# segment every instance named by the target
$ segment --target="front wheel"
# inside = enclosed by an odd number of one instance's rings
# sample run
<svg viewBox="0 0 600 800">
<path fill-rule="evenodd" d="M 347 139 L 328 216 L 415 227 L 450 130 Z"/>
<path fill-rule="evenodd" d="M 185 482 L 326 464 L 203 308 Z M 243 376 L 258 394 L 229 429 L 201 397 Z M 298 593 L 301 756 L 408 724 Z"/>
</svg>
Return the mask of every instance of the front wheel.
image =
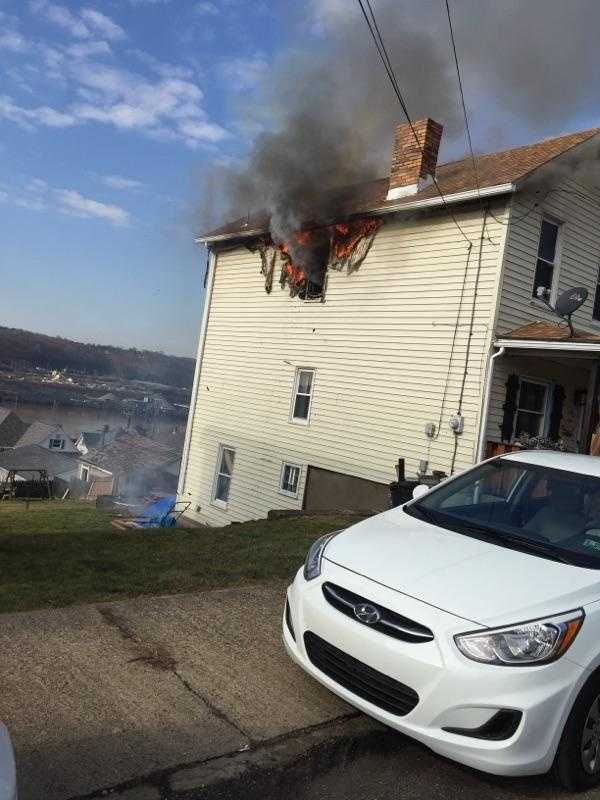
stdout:
<svg viewBox="0 0 600 800">
<path fill-rule="evenodd" d="M 573 791 L 582 791 L 600 785 L 600 675 L 594 674 L 582 689 L 572 709 L 562 734 L 554 764 L 554 772 L 560 783 L 567 789 Z"/>
</svg>

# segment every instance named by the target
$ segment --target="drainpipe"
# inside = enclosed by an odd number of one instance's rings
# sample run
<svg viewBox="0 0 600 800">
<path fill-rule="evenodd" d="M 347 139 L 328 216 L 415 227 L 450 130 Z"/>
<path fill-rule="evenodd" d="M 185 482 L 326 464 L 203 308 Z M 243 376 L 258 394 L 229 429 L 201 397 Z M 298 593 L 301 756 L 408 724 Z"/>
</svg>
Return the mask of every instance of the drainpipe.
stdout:
<svg viewBox="0 0 600 800">
<path fill-rule="evenodd" d="M 214 282 L 216 259 L 215 253 L 209 250 L 208 270 L 205 299 L 197 353 L 192 394 L 191 398 L 181 463 L 177 493 L 180 497 L 184 490 L 188 467 L 190 443 L 198 398 L 198 392 L 201 369 L 205 345 L 207 327 L 211 304 Z"/>
<path fill-rule="evenodd" d="M 480 426 L 476 459 L 477 464 L 483 459 L 485 447 L 485 438 L 489 416 L 489 407 L 495 360 L 500 357 L 505 353 L 505 347 L 500 347 L 498 351 L 489 358 L 488 367 L 483 405 L 483 412 Z"/>
</svg>

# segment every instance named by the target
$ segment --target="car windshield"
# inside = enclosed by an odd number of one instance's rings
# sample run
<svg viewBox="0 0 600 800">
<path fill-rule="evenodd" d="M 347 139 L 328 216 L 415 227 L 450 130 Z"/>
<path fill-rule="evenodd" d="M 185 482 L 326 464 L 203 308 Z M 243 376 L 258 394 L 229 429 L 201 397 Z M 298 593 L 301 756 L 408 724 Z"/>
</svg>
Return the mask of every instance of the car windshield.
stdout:
<svg viewBox="0 0 600 800">
<path fill-rule="evenodd" d="M 427 494 L 404 508 L 406 513 L 441 527 L 535 555 L 584 567 L 600 569 L 600 478 L 503 458 L 488 462 Z"/>
</svg>

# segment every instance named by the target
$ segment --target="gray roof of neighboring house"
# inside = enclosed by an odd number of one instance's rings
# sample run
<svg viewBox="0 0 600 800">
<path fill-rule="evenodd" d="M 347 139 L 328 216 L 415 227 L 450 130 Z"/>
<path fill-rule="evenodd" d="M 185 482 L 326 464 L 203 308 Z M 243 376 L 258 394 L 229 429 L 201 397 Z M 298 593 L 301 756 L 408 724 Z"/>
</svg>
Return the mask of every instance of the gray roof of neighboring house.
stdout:
<svg viewBox="0 0 600 800">
<path fill-rule="evenodd" d="M 102 448 L 95 449 L 80 457 L 81 461 L 94 465 L 115 475 L 131 473 L 139 470 L 156 469 L 164 466 L 180 458 L 178 451 L 139 434 L 124 431 L 113 441 Z"/>
<path fill-rule="evenodd" d="M 31 469 L 46 469 L 51 477 L 65 473 L 75 468 L 78 462 L 77 456 L 51 451 L 38 445 L 28 445 L 26 446 L 0 452 L 0 468 L 20 470 Z"/>
<path fill-rule="evenodd" d="M 65 435 L 65 438 L 69 438 L 59 424 L 50 424 L 38 421 L 33 421 L 27 428 L 14 446 L 18 448 L 24 447 L 31 444 L 38 444 L 53 434 L 59 432 Z"/>
<path fill-rule="evenodd" d="M 0 408 L 0 448 L 7 447 L 13 447 L 22 436 L 28 428 L 28 423 L 24 422 L 18 415 L 9 409 L 4 408 Z"/>
</svg>

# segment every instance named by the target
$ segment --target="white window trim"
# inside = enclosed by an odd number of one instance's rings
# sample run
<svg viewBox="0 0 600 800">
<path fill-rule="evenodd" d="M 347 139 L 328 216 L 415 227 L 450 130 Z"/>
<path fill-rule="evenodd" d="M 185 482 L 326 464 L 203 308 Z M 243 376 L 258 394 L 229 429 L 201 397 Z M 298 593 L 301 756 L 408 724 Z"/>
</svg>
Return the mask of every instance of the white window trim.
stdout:
<svg viewBox="0 0 600 800">
<path fill-rule="evenodd" d="M 65 443 L 65 439 L 61 437 L 49 437 L 49 449 L 64 449 Z M 57 442 L 59 444 L 53 444 L 53 442 Z"/>
<path fill-rule="evenodd" d="M 512 440 L 514 442 L 517 436 L 516 428 L 518 415 L 520 410 L 528 413 L 528 409 L 522 409 L 518 406 L 521 389 L 521 385 L 523 381 L 544 386 L 546 389 L 543 412 L 539 412 L 542 422 L 541 429 L 538 436 L 542 437 L 547 435 L 550 415 L 549 414 L 551 397 L 553 396 L 553 390 L 554 384 L 550 381 L 524 375 L 519 377 L 519 390 L 517 398 L 517 404 L 514 416 Z"/>
<path fill-rule="evenodd" d="M 308 426 L 310 423 L 314 393 L 316 374 L 316 369 L 312 367 L 296 367 L 293 389 L 290 408 L 289 420 L 292 424 Z M 294 417 L 294 410 L 296 399 L 298 392 L 299 381 L 301 372 L 311 372 L 312 374 L 311 389 L 309 397 L 308 412 L 306 418 Z"/>
<path fill-rule="evenodd" d="M 81 473 L 80 478 L 82 481 L 89 482 L 89 480 L 90 468 L 82 465 L 81 468 Z"/>
<path fill-rule="evenodd" d="M 218 482 L 218 478 L 220 474 L 225 474 L 220 472 L 220 468 L 222 460 L 222 455 L 224 450 L 231 450 L 234 454 L 234 467 L 235 469 L 236 448 L 230 445 L 224 444 L 219 444 L 211 492 L 211 505 L 222 510 L 226 510 L 229 504 L 229 500 L 231 493 L 231 487 L 233 479 L 233 469 L 230 478 L 228 500 L 224 501 L 216 497 L 216 493 Z"/>
<path fill-rule="evenodd" d="M 550 296 L 548 299 L 551 304 L 555 304 L 558 294 L 559 282 L 562 254 L 562 248 L 564 233 L 565 223 L 561 220 L 549 214 L 543 213 L 540 219 L 534 265 L 533 281 L 535 282 L 535 273 L 537 269 L 538 253 L 542 224 L 545 221 L 558 227 L 553 268 L 552 284 L 550 288 Z M 532 303 L 547 310 L 547 306 L 538 298 L 532 295 Z"/>
<path fill-rule="evenodd" d="M 279 494 L 289 497 L 296 498 L 298 497 L 302 476 L 302 465 L 288 461 L 283 461 L 281 466 L 279 480 Z M 283 484 L 284 472 L 286 467 L 296 468 L 298 471 L 298 477 L 296 491 L 292 492 L 288 491 L 283 488 Z"/>
</svg>

